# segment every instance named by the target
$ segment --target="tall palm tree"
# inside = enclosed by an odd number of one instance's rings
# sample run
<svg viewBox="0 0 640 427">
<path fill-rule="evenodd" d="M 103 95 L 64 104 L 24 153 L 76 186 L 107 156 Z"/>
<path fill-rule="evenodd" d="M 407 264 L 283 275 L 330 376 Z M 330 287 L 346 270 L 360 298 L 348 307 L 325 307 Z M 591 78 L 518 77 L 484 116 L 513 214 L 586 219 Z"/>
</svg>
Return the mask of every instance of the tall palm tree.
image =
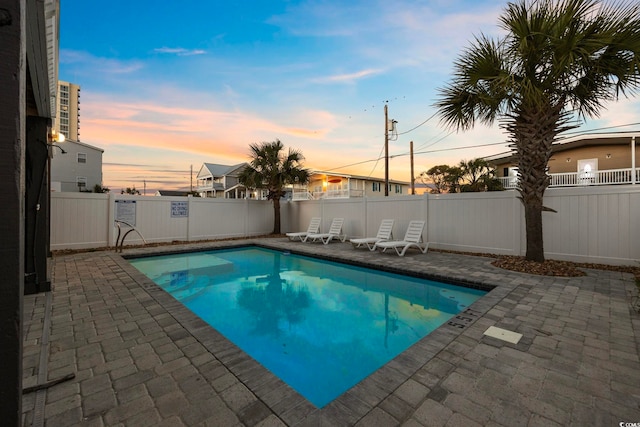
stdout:
<svg viewBox="0 0 640 427">
<path fill-rule="evenodd" d="M 544 193 L 549 184 L 547 166 L 553 143 L 563 131 L 577 127 L 578 122 L 589 117 L 597 117 L 607 101 L 634 94 L 640 86 L 640 6 L 637 1 L 622 0 L 609 3 L 592 0 L 522 0 L 516 3 L 509 3 L 500 19 L 501 26 L 506 32 L 505 36 L 494 41 L 482 35 L 455 61 L 453 81 L 441 90 L 436 103 L 444 123 L 459 130 L 471 129 L 477 121 L 491 125 L 497 118 L 506 131 L 518 164 L 519 192 L 525 211 L 527 249 L 525 259 L 544 262 L 542 219 Z"/>
<path fill-rule="evenodd" d="M 309 179 L 309 171 L 300 166 L 304 158 L 301 152 L 290 148 L 287 153 L 283 153 L 284 147 L 280 140 L 249 145 L 252 159 L 248 167 L 243 170 L 239 176 L 239 182 L 247 188 L 258 189 L 264 189 L 268 191 L 267 198 L 273 202 L 274 210 L 274 227 L 273 234 L 280 234 L 281 230 L 280 199 L 285 194 L 284 187 L 289 184 L 306 184 Z"/>
</svg>

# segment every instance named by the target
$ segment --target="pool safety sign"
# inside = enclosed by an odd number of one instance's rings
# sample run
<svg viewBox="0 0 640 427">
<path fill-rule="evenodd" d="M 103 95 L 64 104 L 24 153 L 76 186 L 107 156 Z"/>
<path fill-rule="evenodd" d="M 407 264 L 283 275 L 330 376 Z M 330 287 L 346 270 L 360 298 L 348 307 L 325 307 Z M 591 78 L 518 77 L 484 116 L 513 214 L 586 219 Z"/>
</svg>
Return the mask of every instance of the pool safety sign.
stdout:
<svg viewBox="0 0 640 427">
<path fill-rule="evenodd" d="M 189 207 L 188 202 L 182 201 L 171 201 L 171 218 L 185 218 L 189 216 Z"/>
<path fill-rule="evenodd" d="M 132 226 L 136 225 L 136 200 L 115 200 L 115 218 L 116 220 L 125 222 Z"/>
</svg>

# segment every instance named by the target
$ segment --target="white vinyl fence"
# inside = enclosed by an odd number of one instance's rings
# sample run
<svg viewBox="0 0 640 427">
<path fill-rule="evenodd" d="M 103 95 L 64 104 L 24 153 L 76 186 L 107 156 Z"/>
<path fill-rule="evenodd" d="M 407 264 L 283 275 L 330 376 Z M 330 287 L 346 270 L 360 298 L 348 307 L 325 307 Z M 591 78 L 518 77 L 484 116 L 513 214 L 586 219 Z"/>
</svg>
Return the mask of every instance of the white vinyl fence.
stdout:
<svg viewBox="0 0 640 427">
<path fill-rule="evenodd" d="M 105 194 L 66 193 L 51 193 L 51 250 L 66 249 L 82 249 L 115 246 L 118 230 L 114 221 L 122 220 L 134 226 L 142 235 L 147 243 L 179 241 L 192 241 L 263 235 L 273 231 L 273 207 L 271 202 L 265 201 L 237 199 L 221 199 L 185 197 L 153 197 Z M 137 233 L 133 232 L 126 237 L 125 245 L 139 244 L 144 243 Z M 129 229 L 123 226 L 123 234 Z"/>
<path fill-rule="evenodd" d="M 524 255 L 526 247 L 524 224 L 524 211 L 516 191 L 501 192 L 295 201 L 281 201 L 282 215 L 282 232 L 305 230 L 312 216 L 323 217 L 322 230 L 327 230 L 334 216 L 345 218 L 344 230 L 350 238 L 376 235 L 381 219 L 395 218 L 394 237 L 401 240 L 411 219 L 426 220 L 424 238 L 432 248 L 495 254 Z M 115 219 L 132 219 L 147 242 L 193 241 L 233 237 L 247 237 L 268 234 L 273 230 L 273 205 L 268 201 L 194 198 L 188 197 L 155 197 L 69 193 L 52 193 L 51 232 L 51 250 L 114 246 L 116 237 Z M 582 188 L 549 188 L 545 194 L 545 205 L 558 212 L 543 212 L 545 250 L 547 258 L 619 265 L 638 265 L 640 257 L 640 185 L 626 185 Z M 143 241 L 134 232 L 126 238 L 125 244 L 139 244 Z"/>
</svg>

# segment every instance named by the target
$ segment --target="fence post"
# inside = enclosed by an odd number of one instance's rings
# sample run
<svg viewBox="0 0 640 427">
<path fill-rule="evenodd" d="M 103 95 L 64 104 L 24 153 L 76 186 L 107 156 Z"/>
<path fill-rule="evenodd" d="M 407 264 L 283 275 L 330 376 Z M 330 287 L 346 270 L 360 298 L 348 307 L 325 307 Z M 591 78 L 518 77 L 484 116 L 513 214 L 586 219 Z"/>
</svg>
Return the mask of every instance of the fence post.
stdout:
<svg viewBox="0 0 640 427">
<path fill-rule="evenodd" d="M 523 256 L 522 249 L 522 236 L 524 235 L 526 239 L 526 234 L 523 229 L 524 223 L 522 219 L 524 214 L 522 205 L 521 201 L 518 196 L 518 190 L 512 190 L 512 200 L 513 224 L 513 250 L 512 248 L 513 255 L 519 256 Z"/>
<path fill-rule="evenodd" d="M 115 225 L 114 227 L 115 213 L 115 202 L 116 194 L 109 192 L 107 200 L 107 239 L 106 246 L 110 248 L 114 241 L 113 236 L 114 238 L 114 232 Z"/>
<path fill-rule="evenodd" d="M 186 231 L 186 241 L 190 242 L 191 240 L 191 223 L 192 207 L 192 203 L 193 197 L 190 193 L 187 197 L 187 215 L 186 222 L 187 220 Z"/>
<path fill-rule="evenodd" d="M 421 208 L 421 218 L 425 220 L 426 226 L 426 231 L 425 242 L 429 242 L 429 235 L 430 235 L 429 231 L 430 227 L 429 216 L 429 193 L 425 192 L 423 195 L 423 198 L 424 202 L 420 204 Z"/>
<path fill-rule="evenodd" d="M 248 203 L 249 201 L 246 197 L 244 200 L 244 237 L 247 237 L 248 231 L 248 225 L 249 209 L 249 205 Z"/>
<path fill-rule="evenodd" d="M 369 218 L 368 211 L 369 207 L 368 206 L 368 199 L 366 196 L 362 197 L 363 201 L 361 205 L 362 212 L 361 213 L 363 228 L 363 238 L 367 236 L 368 234 L 368 222 Z"/>
</svg>

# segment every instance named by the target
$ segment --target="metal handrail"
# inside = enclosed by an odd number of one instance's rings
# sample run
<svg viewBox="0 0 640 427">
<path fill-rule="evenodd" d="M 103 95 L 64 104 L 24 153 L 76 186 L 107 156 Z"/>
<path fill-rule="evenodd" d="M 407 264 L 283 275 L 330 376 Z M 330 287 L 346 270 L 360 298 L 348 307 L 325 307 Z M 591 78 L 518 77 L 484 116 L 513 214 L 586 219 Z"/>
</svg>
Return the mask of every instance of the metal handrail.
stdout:
<svg viewBox="0 0 640 427">
<path fill-rule="evenodd" d="M 122 252 L 123 248 L 124 241 L 128 234 L 134 231 L 139 235 L 145 245 L 147 243 L 143 236 L 137 228 L 131 224 L 125 221 L 119 220 L 114 220 L 115 224 L 118 229 L 118 232 L 116 240 L 115 248 L 116 252 L 121 252 Z M 121 232 L 122 231 L 121 224 L 122 224 L 130 228 L 130 229 L 126 231 L 124 235 L 122 236 L 122 240 L 120 240 Z M 120 250 L 118 251 L 118 245 L 120 242 Z"/>
</svg>

